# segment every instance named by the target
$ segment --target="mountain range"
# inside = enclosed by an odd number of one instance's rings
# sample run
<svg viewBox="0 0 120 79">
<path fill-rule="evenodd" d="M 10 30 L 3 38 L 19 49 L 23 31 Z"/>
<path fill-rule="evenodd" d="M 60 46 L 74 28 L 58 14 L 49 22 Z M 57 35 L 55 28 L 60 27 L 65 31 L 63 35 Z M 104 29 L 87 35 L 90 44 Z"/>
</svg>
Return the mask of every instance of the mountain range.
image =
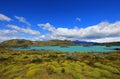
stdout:
<svg viewBox="0 0 120 79">
<path fill-rule="evenodd" d="M 84 45 L 82 46 L 87 45 L 87 46 L 92 45 L 98 45 L 113 46 L 120 46 L 120 42 L 112 42 L 102 43 L 90 42 L 75 40 L 77 41 L 63 40 L 55 40 L 41 41 L 34 41 L 23 39 L 10 39 L 12 40 L 7 40 L 0 43 L 0 46 L 14 47 L 23 46 L 67 46 L 80 45 Z"/>
</svg>

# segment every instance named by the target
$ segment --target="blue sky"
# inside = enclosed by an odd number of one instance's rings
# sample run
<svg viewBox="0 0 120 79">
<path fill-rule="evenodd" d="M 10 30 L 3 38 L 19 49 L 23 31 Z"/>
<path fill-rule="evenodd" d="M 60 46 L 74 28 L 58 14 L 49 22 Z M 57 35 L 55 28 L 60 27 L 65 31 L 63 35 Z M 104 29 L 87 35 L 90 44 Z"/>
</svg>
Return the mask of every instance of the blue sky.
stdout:
<svg viewBox="0 0 120 79">
<path fill-rule="evenodd" d="M 0 31 L 3 32 L 0 36 L 0 41 L 9 40 L 7 39 L 15 38 L 19 38 L 35 40 L 43 40 L 60 39 L 77 40 L 81 40 L 99 42 L 105 42 L 120 41 L 120 34 L 118 34 L 120 30 L 119 31 L 120 25 L 120 0 L 0 0 Z"/>
</svg>

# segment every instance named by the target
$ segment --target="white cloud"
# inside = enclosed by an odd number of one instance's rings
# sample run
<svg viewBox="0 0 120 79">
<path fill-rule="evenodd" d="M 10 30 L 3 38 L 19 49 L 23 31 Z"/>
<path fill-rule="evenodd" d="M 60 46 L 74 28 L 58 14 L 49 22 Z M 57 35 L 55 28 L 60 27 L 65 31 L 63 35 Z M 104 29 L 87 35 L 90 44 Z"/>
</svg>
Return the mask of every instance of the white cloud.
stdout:
<svg viewBox="0 0 120 79">
<path fill-rule="evenodd" d="M 4 30 L 0 30 L 0 42 L 6 40 L 14 38 L 18 33 L 16 30 L 12 30 L 2 29 Z"/>
<path fill-rule="evenodd" d="M 3 21 L 8 21 L 8 22 L 12 20 L 12 19 L 3 14 L 0 14 L 0 20 Z"/>
<path fill-rule="evenodd" d="M 52 27 L 54 26 L 49 23 L 45 23 L 47 24 L 39 24 L 37 25 L 45 30 L 51 31 L 51 32 L 55 30 L 55 27 Z"/>
<path fill-rule="evenodd" d="M 14 25 L 6 25 L 10 28 L 8 29 L 6 29 L 0 30 L 0 41 L 6 40 L 12 38 L 20 38 L 34 40 L 45 40 L 58 39 L 65 40 L 63 39 L 72 40 L 80 40 L 85 41 L 102 42 L 107 42 L 120 41 L 120 21 L 112 23 L 106 22 L 102 22 L 96 25 L 85 27 L 87 28 L 79 28 L 77 27 L 69 29 L 70 28 L 64 28 L 60 27 L 56 28 L 52 25 L 49 23 L 42 24 L 38 24 L 39 27 L 45 30 L 46 30 L 50 31 L 46 34 L 44 34 L 42 35 L 39 30 L 34 30 L 28 27 L 26 28 L 21 27 Z"/>
<path fill-rule="evenodd" d="M 19 22 L 25 23 L 26 25 L 31 26 L 31 24 L 23 17 L 15 16 L 15 18 L 19 20 Z"/>
<path fill-rule="evenodd" d="M 70 29 L 66 28 L 56 28 L 52 25 L 50 23 L 42 24 L 43 25 L 39 24 L 41 25 L 38 24 L 38 26 L 42 26 L 42 28 L 51 32 L 51 34 L 49 34 L 45 35 L 46 38 L 53 39 L 61 39 L 76 40 L 84 40 L 88 41 L 101 42 L 109 42 L 107 41 L 111 42 L 110 41 L 112 42 L 113 40 L 116 41 L 120 41 L 119 36 L 120 38 L 120 22 L 111 23 L 107 22 L 102 22 L 96 25 L 92 26 L 91 26 L 84 28 L 74 28 Z M 108 40 L 109 39 L 111 40 Z"/>
<path fill-rule="evenodd" d="M 120 37 L 105 37 L 107 38 L 103 38 L 91 40 L 89 41 L 96 42 L 102 43 L 105 42 L 116 42 L 114 41 L 118 42 L 119 41 L 120 43 Z"/>
<path fill-rule="evenodd" d="M 78 17 L 75 19 L 80 22 L 82 20 Z"/>
<path fill-rule="evenodd" d="M 4 36 L 0 36 L 0 42 L 7 40 L 14 39 L 18 38 L 16 37 L 12 37 Z"/>
<path fill-rule="evenodd" d="M 33 30 L 29 28 L 22 28 L 18 26 L 12 25 L 7 25 L 8 27 L 13 29 L 19 32 L 20 32 L 32 35 L 39 36 L 40 34 L 40 32 L 35 30 Z"/>
<path fill-rule="evenodd" d="M 43 40 L 44 36 L 45 35 L 41 35 L 39 31 L 28 28 L 23 28 L 18 26 L 12 25 L 8 25 L 6 26 L 10 29 L 1 29 L 0 32 L 0 42 L 3 41 L 11 39 L 20 38 L 18 39 L 23 39 L 36 40 Z"/>
<path fill-rule="evenodd" d="M 7 35 L 12 35 L 17 33 L 17 31 L 15 30 L 0 30 L 0 36 Z"/>
</svg>

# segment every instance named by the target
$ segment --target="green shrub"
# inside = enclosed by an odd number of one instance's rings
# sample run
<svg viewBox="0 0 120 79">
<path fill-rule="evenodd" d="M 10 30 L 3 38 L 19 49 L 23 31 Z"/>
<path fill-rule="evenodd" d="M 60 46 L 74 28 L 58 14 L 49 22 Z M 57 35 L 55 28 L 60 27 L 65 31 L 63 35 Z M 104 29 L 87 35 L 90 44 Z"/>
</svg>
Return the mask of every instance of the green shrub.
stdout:
<svg viewBox="0 0 120 79">
<path fill-rule="evenodd" d="M 61 73 L 65 73 L 65 69 L 63 67 L 61 70 Z"/>
<path fill-rule="evenodd" d="M 43 60 L 37 56 L 33 56 L 35 57 L 31 58 L 31 62 L 33 63 L 42 62 Z"/>
<path fill-rule="evenodd" d="M 78 63 L 74 62 L 73 62 L 71 63 L 67 64 L 69 63 L 63 63 L 66 65 L 63 66 L 64 72 L 64 73 L 68 75 L 72 75 L 74 77 L 72 78 L 78 79 L 82 78 L 81 72 L 82 73 L 81 67 Z"/>
<path fill-rule="evenodd" d="M 64 67 L 65 72 L 63 73 L 68 74 L 72 73 L 70 69 L 68 67 Z"/>
<path fill-rule="evenodd" d="M 54 67 L 59 67 L 60 66 L 58 62 L 54 61 L 50 63 L 52 64 L 50 65 L 56 66 Z"/>
<path fill-rule="evenodd" d="M 28 64 L 25 66 L 28 70 L 26 74 L 26 77 L 31 78 L 37 76 L 39 74 L 40 74 L 41 69 L 41 65 L 37 64 L 35 64 L 31 63 L 33 64 Z"/>
<path fill-rule="evenodd" d="M 107 70 L 113 73 L 120 73 L 120 71 L 116 68 L 110 66 L 104 65 L 100 63 L 95 63 L 94 66 L 99 68 Z"/>
<path fill-rule="evenodd" d="M 4 67 L 2 66 L 4 65 L 0 64 L 0 70 Z"/>
<path fill-rule="evenodd" d="M 11 70 L 14 66 L 15 65 L 10 65 L 6 66 L 2 69 L 1 70 L 2 73 L 6 73 L 6 72 Z"/>
<path fill-rule="evenodd" d="M 59 56 L 56 54 L 50 54 L 49 57 L 52 58 L 57 58 Z"/>
<path fill-rule="evenodd" d="M 8 57 L 4 57 L 0 56 L 0 61 L 4 61 L 10 59 Z"/>
<path fill-rule="evenodd" d="M 18 76 L 19 72 L 20 72 L 24 69 L 22 67 L 18 67 L 16 66 L 12 68 L 5 73 L 7 76 L 9 74 L 8 78 L 9 77 L 10 79 L 14 79 L 13 78 Z"/>
<path fill-rule="evenodd" d="M 18 74 L 10 73 L 12 74 L 8 75 L 8 77 L 9 79 L 13 79 L 13 78 L 18 76 Z"/>
<path fill-rule="evenodd" d="M 31 66 L 36 66 L 37 64 L 32 63 L 30 64 L 25 65 L 26 68 L 33 67 Z"/>
<path fill-rule="evenodd" d="M 15 77 L 17 78 L 13 78 L 16 79 L 23 79 L 19 77 Z"/>
<path fill-rule="evenodd" d="M 62 68 L 60 67 L 56 67 L 53 65 L 49 65 L 48 68 L 48 73 L 50 74 L 54 73 L 58 74 L 62 74 L 61 73 Z"/>
<path fill-rule="evenodd" d="M 97 68 L 93 68 L 95 69 L 90 70 L 92 71 L 86 70 L 86 74 L 89 76 L 97 79 L 105 77 L 109 77 L 109 79 L 112 75 L 109 71 Z"/>
<path fill-rule="evenodd" d="M 88 71 L 86 74 L 91 77 L 96 78 L 100 78 L 101 77 L 101 73 L 96 71 Z"/>
<path fill-rule="evenodd" d="M 74 72 L 70 75 L 72 75 L 74 79 L 82 79 L 82 75 L 79 73 Z"/>
<path fill-rule="evenodd" d="M 82 61 L 87 64 L 91 63 L 87 60 Z"/>
<path fill-rule="evenodd" d="M 105 70 L 100 70 L 102 76 L 105 77 L 111 77 L 112 75 L 109 71 Z"/>
<path fill-rule="evenodd" d="M 67 61 L 63 61 L 65 62 L 61 63 L 61 66 L 64 67 L 65 67 L 69 65 Z"/>
<path fill-rule="evenodd" d="M 29 66 L 29 70 L 34 69 L 40 69 L 42 67 L 39 65 L 34 65 L 30 67 Z"/>
<path fill-rule="evenodd" d="M 30 57 L 26 55 L 27 56 L 22 57 L 25 59 Z"/>
<path fill-rule="evenodd" d="M 27 74 L 26 72 L 26 77 L 31 78 L 37 76 L 39 73 L 40 75 L 40 69 L 39 68 L 35 68 L 35 69 L 28 70 Z"/>
<path fill-rule="evenodd" d="M 66 59 L 70 60 L 74 60 L 75 61 L 79 60 L 77 55 L 73 54 L 69 54 L 71 55 L 67 55 L 66 58 Z"/>
<path fill-rule="evenodd" d="M 82 73 L 82 68 L 78 63 L 74 62 L 75 63 L 70 63 L 68 67 L 69 69 L 73 70 L 77 73 Z"/>
<path fill-rule="evenodd" d="M 3 67 L 0 72 L 2 74 L 0 75 L 6 76 L 7 74 L 7 78 L 12 79 L 13 79 L 13 78 L 18 76 L 19 72 L 20 72 L 24 69 L 21 67 L 19 67 L 15 65 L 8 65 L 10 66 Z"/>
</svg>

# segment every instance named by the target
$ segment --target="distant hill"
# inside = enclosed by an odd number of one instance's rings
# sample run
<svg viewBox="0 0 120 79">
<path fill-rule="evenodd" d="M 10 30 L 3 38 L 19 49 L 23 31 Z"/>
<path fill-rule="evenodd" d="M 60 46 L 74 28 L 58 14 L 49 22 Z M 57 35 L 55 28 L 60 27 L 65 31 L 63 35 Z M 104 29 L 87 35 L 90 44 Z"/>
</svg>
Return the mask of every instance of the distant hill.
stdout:
<svg viewBox="0 0 120 79">
<path fill-rule="evenodd" d="M 72 42 L 76 43 L 74 44 L 85 45 L 93 45 L 98 44 L 96 42 L 92 42 L 82 41 L 77 40 Z"/>
<path fill-rule="evenodd" d="M 77 41 L 63 40 L 56 40 L 42 41 L 34 41 L 22 39 L 10 39 L 12 40 L 2 41 L 4 42 L 0 43 L 0 47 L 5 47 L 3 46 L 10 47 L 16 47 L 23 46 L 21 47 L 34 46 L 59 46 L 63 47 L 75 45 L 99 45 L 114 46 L 120 46 L 120 42 L 116 42 L 104 43 L 99 43 L 91 42 L 81 41 L 75 40 Z"/>
<path fill-rule="evenodd" d="M 83 45 L 98 45 L 111 46 L 120 46 L 120 42 L 111 42 L 101 43 L 91 42 L 81 41 L 75 40 L 77 41 L 72 41 L 76 44 Z"/>
<path fill-rule="evenodd" d="M 34 44 L 32 45 L 39 46 L 63 46 L 76 45 L 74 42 L 67 40 L 51 40 L 47 41 L 38 41 L 34 42 Z"/>
<path fill-rule="evenodd" d="M 113 46 L 120 46 L 120 42 L 109 42 L 107 43 L 99 43 L 96 45 L 100 45 Z"/>
<path fill-rule="evenodd" d="M 31 42 L 33 41 L 22 39 L 10 39 L 12 40 L 8 40 L 1 43 L 1 45 L 9 47 L 13 47 L 22 46 L 26 46 L 34 44 Z"/>
<path fill-rule="evenodd" d="M 76 45 L 74 42 L 66 40 L 56 40 L 42 41 L 33 41 L 22 39 L 13 39 L 5 41 L 0 44 L 2 46 L 13 47 L 26 46 L 24 47 L 29 46 L 65 46 L 72 45 Z"/>
</svg>

